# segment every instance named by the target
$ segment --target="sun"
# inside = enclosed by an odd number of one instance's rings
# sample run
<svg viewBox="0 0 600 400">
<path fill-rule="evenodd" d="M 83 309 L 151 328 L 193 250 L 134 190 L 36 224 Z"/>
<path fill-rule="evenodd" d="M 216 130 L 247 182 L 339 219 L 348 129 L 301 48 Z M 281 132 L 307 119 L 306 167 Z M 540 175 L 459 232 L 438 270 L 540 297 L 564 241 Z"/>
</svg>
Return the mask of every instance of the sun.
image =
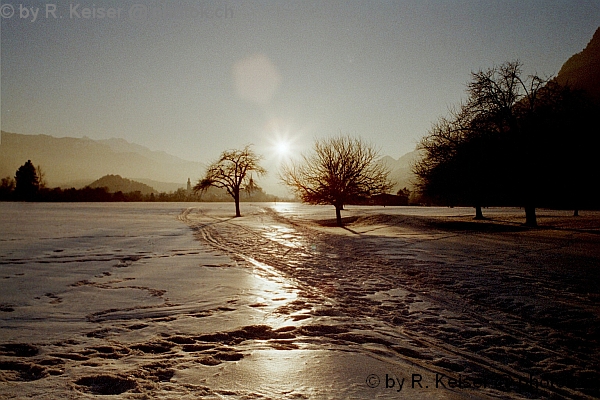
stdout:
<svg viewBox="0 0 600 400">
<path fill-rule="evenodd" d="M 291 146 L 289 141 L 283 139 L 279 139 L 275 144 L 275 150 L 277 154 L 281 157 L 285 157 L 289 155 Z"/>
<path fill-rule="evenodd" d="M 266 125 L 264 129 L 268 156 L 278 163 L 286 163 L 297 156 L 298 148 L 302 131 L 294 129 L 290 124 L 283 120 L 275 118 L 272 118 Z"/>
<path fill-rule="evenodd" d="M 289 159 L 292 155 L 294 146 L 294 138 L 287 132 L 275 132 L 269 140 L 270 144 L 270 151 L 273 156 L 280 161 L 284 161 Z"/>
</svg>

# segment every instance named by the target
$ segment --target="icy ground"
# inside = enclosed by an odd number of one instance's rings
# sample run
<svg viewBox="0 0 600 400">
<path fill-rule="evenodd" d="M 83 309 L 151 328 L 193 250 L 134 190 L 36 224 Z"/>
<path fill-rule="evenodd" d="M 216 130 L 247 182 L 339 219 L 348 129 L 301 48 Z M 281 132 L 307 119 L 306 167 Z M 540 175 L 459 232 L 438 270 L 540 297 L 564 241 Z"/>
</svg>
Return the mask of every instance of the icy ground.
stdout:
<svg viewBox="0 0 600 400">
<path fill-rule="evenodd" d="M 577 219 L 568 212 L 540 211 L 540 229 L 524 229 L 522 210 L 485 209 L 490 220 L 474 223 L 471 209 L 350 207 L 344 213 L 346 228 L 335 228 L 332 208 L 285 203 L 242 204 L 243 218 L 231 219 L 233 204 L 36 204 L 0 203 L 0 397 L 78 398 L 109 394 L 119 398 L 332 398 L 592 398 L 600 396 L 599 312 L 600 214 L 585 212 Z"/>
</svg>

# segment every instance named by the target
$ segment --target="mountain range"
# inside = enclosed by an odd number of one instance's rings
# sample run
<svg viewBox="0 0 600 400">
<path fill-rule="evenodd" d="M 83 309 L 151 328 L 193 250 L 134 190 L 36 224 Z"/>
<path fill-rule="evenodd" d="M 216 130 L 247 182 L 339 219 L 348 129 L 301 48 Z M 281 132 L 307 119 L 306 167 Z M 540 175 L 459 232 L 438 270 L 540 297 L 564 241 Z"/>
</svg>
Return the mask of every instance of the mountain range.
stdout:
<svg viewBox="0 0 600 400">
<path fill-rule="evenodd" d="M 402 156 L 397 160 L 389 156 L 385 156 L 379 161 L 390 169 L 389 179 L 395 184 L 391 192 L 395 194 L 398 190 L 406 188 L 412 191 L 414 188 L 416 177 L 412 172 L 412 165 L 418 160 L 421 155 L 420 151 L 415 150 Z"/>
<path fill-rule="evenodd" d="M 120 175 L 126 180 L 128 179 L 145 184 L 148 188 L 131 189 L 145 192 L 154 189 L 160 192 L 169 192 L 186 187 L 187 179 L 194 181 L 205 171 L 205 165 L 197 162 L 186 161 L 161 151 L 153 151 L 143 146 L 115 138 L 103 140 L 94 140 L 87 138 L 58 138 L 46 135 L 27 135 L 3 132 L 0 144 L 0 177 L 14 176 L 15 172 L 25 161 L 30 160 L 43 170 L 48 187 L 76 188 L 109 186 L 116 188 L 115 184 L 107 185 L 106 176 Z M 416 150 L 396 159 L 386 156 L 379 160 L 391 170 L 390 178 L 395 183 L 394 192 L 405 187 L 411 188 L 414 181 L 410 166 L 420 156 Z M 130 190 L 116 189 L 125 192 Z"/>
<path fill-rule="evenodd" d="M 205 164 L 184 160 L 162 151 L 153 151 L 141 145 L 130 143 L 123 139 L 94 140 L 87 138 L 58 138 L 46 135 L 26 135 L 1 131 L 0 143 L 0 177 L 14 176 L 16 170 L 28 160 L 42 167 L 48 187 L 81 188 L 106 175 L 120 175 L 143 183 L 159 191 L 170 192 L 186 186 L 188 177 L 195 181 L 205 171 Z"/>
<path fill-rule="evenodd" d="M 556 81 L 563 85 L 567 84 L 574 88 L 584 90 L 600 105 L 600 28 L 598 28 L 587 46 L 580 52 L 572 56 L 564 63 L 556 77 Z"/>
</svg>

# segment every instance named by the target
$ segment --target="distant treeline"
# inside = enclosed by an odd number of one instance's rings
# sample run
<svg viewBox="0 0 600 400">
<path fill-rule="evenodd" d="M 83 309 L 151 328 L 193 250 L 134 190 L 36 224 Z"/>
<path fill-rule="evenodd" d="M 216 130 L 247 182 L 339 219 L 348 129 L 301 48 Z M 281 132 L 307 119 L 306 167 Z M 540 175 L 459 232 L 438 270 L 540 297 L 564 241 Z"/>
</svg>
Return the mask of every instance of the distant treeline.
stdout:
<svg viewBox="0 0 600 400">
<path fill-rule="evenodd" d="M 0 201 L 23 201 L 46 202 L 200 202 L 228 202 L 233 201 L 230 197 L 218 195 L 207 196 L 205 195 L 201 197 L 192 193 L 188 194 L 186 190 L 180 189 L 174 192 L 153 194 L 142 194 L 141 191 L 136 191 L 124 193 L 120 191 L 113 193 L 109 192 L 106 187 L 94 188 L 86 187 L 79 189 L 71 188 L 67 189 L 55 188 L 47 188 L 39 189 L 34 195 L 24 198 L 16 193 L 15 190 L 11 190 L 4 185 L 0 186 Z M 242 196 L 241 201 L 265 202 L 266 201 L 281 201 L 275 196 L 263 194 L 254 194 L 250 196 Z"/>
<path fill-rule="evenodd" d="M 33 195 L 24 198 L 14 191 L 9 193 L 5 190 L 0 190 L 0 200 L 7 201 L 26 201 L 49 202 L 133 202 L 156 201 L 198 201 L 198 199 L 190 199 L 192 197 L 178 192 L 170 193 L 161 193 L 156 195 L 152 194 L 146 195 L 140 191 L 136 191 L 124 193 L 120 191 L 111 194 L 106 187 L 95 188 L 86 187 L 79 189 L 71 188 L 67 189 L 55 188 L 50 189 L 46 188 L 41 189 Z"/>
<path fill-rule="evenodd" d="M 30 160 L 17 170 L 15 177 L 5 177 L 0 180 L 0 201 L 64 202 L 196 202 L 200 201 L 209 202 L 225 202 L 232 201 L 231 197 L 223 190 L 212 188 L 201 195 L 192 191 L 181 188 L 173 192 L 165 193 L 166 192 L 145 194 L 140 191 L 124 192 L 120 191 L 112 192 L 106 187 L 97 187 L 93 188 L 88 186 L 80 189 L 70 188 L 66 189 L 46 187 L 44 172 L 40 166 L 35 167 Z M 260 188 L 250 193 L 246 192 L 241 193 L 240 201 L 252 201 L 257 202 L 277 201 L 281 199 L 267 194 Z"/>
</svg>

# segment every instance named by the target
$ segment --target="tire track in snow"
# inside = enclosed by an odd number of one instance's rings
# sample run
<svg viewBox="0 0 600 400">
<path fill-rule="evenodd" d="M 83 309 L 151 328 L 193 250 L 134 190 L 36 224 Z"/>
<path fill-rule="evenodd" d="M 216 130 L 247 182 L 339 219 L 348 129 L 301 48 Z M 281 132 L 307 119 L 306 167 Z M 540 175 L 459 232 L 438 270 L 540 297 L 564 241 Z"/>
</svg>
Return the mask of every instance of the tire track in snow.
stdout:
<svg viewBox="0 0 600 400">
<path fill-rule="evenodd" d="M 262 209 L 243 220 L 221 219 L 203 215 L 204 222 L 198 223 L 189 217 L 195 210 L 189 209 L 179 217 L 192 227 L 203 241 L 244 261 L 274 269 L 291 277 L 305 290 L 311 292 L 310 298 L 328 302 L 333 309 L 332 316 L 341 319 L 368 322 L 377 333 L 396 346 L 395 353 L 433 371 L 446 372 L 441 367 L 456 373 L 483 372 L 499 376 L 507 375 L 515 379 L 528 380 L 525 370 L 532 368 L 526 357 L 515 356 L 525 351 L 547 363 L 544 367 L 533 366 L 533 372 L 542 376 L 553 377 L 557 372 L 548 367 L 553 358 L 562 360 L 555 370 L 569 363 L 587 367 L 593 367 L 581 354 L 557 350 L 539 340 L 539 333 L 531 333 L 532 326 L 515 313 L 500 306 L 495 309 L 473 298 L 460 297 L 466 289 L 452 290 L 452 281 L 469 278 L 468 268 L 459 269 L 440 287 L 427 280 L 438 275 L 428 269 L 444 264 L 420 260 L 418 248 L 425 240 L 409 243 L 398 243 L 396 249 L 401 249 L 407 257 L 403 259 L 390 259 L 378 253 L 381 238 L 371 239 L 353 238 L 320 232 L 301 222 L 288 220 L 269 209 Z M 284 244 L 274 237 L 269 238 L 268 231 L 273 225 L 284 225 L 302 246 L 296 247 Z M 585 393 L 572 388 L 560 387 L 552 390 L 538 389 L 547 395 L 561 394 L 570 397 L 587 397 Z M 401 295 L 382 300 L 382 293 L 401 290 Z M 514 269 L 504 266 L 495 266 L 499 274 L 507 270 L 515 276 Z M 552 287 L 542 278 L 527 277 L 545 287 Z M 439 241 L 455 239 L 459 235 L 453 234 L 435 238 Z M 467 294 L 479 294 L 481 288 L 466 288 Z M 565 377 L 573 371 L 561 371 Z"/>
</svg>

